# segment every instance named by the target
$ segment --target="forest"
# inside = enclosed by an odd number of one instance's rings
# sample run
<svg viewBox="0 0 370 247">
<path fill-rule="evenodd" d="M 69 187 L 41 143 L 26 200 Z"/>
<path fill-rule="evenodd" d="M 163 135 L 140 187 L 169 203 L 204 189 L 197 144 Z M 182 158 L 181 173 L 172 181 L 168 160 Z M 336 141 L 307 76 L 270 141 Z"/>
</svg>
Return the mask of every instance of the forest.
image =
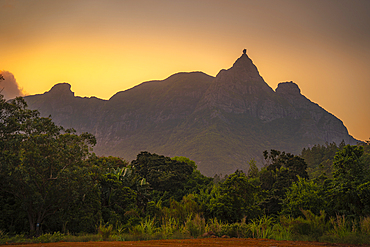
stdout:
<svg viewBox="0 0 370 247">
<path fill-rule="evenodd" d="M 8 102 L 0 95 L 0 243 L 16 241 L 21 238 L 38 241 L 58 241 L 80 236 L 109 240 L 131 240 L 202 237 L 238 237 L 271 238 L 278 240 L 305 240 L 352 243 L 370 243 L 370 142 L 352 145 L 329 143 L 303 149 L 300 156 L 277 150 L 263 151 L 264 165 L 260 170 L 253 159 L 245 165 L 246 169 L 223 176 L 206 177 L 198 171 L 195 162 L 185 157 L 167 157 L 145 151 L 139 153 L 134 161 L 128 162 L 118 157 L 98 157 L 91 151 L 97 140 L 89 133 L 78 134 L 72 129 L 66 129 L 53 123 L 51 118 L 40 117 L 39 111 L 29 109 L 21 97 Z"/>
</svg>

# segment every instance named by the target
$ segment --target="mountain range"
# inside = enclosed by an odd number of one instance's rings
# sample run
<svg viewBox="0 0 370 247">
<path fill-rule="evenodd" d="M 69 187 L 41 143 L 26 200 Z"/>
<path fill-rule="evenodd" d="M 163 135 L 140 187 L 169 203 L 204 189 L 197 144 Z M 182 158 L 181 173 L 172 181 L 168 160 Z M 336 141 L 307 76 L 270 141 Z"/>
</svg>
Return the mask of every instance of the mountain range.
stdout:
<svg viewBox="0 0 370 247">
<path fill-rule="evenodd" d="M 183 72 L 172 75 L 164 80 L 150 81 L 142 83 L 130 89 L 117 93 L 108 100 L 104 100 L 94 97 L 77 97 L 71 90 L 71 85 L 67 83 L 60 83 L 53 86 L 50 91 L 36 95 L 26 96 L 25 99 L 31 109 L 38 109 L 43 117 L 51 115 L 54 122 L 66 128 L 75 128 L 78 133 L 87 132 L 94 134 L 98 140 L 94 150 L 97 155 L 109 155 L 121 157 L 129 161 L 135 159 L 140 150 L 170 156 L 184 156 L 194 160 L 202 173 L 209 176 L 216 174 L 229 174 L 238 169 L 248 170 L 248 162 L 253 158 L 260 167 L 263 163 L 263 151 L 273 149 L 299 154 L 304 147 L 333 142 L 338 144 L 343 141 L 347 144 L 357 144 L 357 140 L 350 136 L 342 121 L 302 95 L 297 84 L 290 82 L 282 82 L 274 91 L 260 75 L 257 68 L 244 50 L 242 54 L 228 70 L 222 69 L 215 78 L 202 72 Z"/>
</svg>

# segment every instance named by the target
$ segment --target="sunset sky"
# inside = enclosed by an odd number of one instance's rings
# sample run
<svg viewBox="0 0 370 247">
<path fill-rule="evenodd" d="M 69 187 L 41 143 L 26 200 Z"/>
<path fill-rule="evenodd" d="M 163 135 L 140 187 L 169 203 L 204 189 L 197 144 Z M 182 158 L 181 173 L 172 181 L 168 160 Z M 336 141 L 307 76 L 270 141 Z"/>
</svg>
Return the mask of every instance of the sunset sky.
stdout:
<svg viewBox="0 0 370 247">
<path fill-rule="evenodd" d="M 0 0 L 0 68 L 9 85 L 0 84 L 0 88 L 11 89 L 9 83 L 16 81 L 25 94 L 42 94 L 58 82 L 69 82 L 76 96 L 93 96 L 108 99 L 116 93 L 148 80 L 161 80 L 177 72 L 201 71 L 216 77 L 219 70 L 229 68 L 245 49 L 267 83 L 275 90 L 279 82 L 293 81 L 299 85 L 302 94 L 342 120 L 352 136 L 361 140 L 370 140 L 370 0 L 211 0 L 103 0 Z"/>
</svg>

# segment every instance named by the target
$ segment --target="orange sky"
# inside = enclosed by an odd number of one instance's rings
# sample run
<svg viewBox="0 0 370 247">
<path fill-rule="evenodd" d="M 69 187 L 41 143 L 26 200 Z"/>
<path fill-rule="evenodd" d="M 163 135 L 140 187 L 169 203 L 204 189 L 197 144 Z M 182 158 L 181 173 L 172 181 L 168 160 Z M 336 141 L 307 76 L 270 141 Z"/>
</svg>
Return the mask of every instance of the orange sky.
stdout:
<svg viewBox="0 0 370 247">
<path fill-rule="evenodd" d="M 108 99 L 116 93 L 148 80 L 162 79 L 181 71 L 201 71 L 214 76 L 222 69 L 230 68 L 245 48 L 267 83 L 274 89 L 281 81 L 295 81 L 305 96 L 342 120 L 352 136 L 361 140 L 370 140 L 370 105 L 368 97 L 370 90 L 370 0 L 299 0 L 188 0 L 184 1 L 168 0 L 56 0 L 0 0 L 0 69 L 12 73 L 23 90 L 29 94 L 42 93 L 49 90 L 55 83 L 68 81 L 77 96 L 93 96 Z"/>
</svg>

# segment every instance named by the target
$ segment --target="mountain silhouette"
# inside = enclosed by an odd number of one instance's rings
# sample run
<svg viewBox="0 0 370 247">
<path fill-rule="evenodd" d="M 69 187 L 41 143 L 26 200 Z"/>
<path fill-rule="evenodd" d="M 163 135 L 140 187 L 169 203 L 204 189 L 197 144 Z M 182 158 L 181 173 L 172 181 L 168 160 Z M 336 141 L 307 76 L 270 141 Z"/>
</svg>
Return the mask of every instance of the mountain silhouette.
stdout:
<svg viewBox="0 0 370 247">
<path fill-rule="evenodd" d="M 217 173 L 229 174 L 238 169 L 248 170 L 248 162 L 253 158 L 260 167 L 263 162 L 262 154 L 264 150 L 275 149 L 298 154 L 304 147 L 333 142 L 338 144 L 343 141 L 347 144 L 357 144 L 357 140 L 350 136 L 342 121 L 302 95 L 297 84 L 290 82 L 280 83 L 275 91 L 268 85 L 260 75 L 257 68 L 244 51 L 230 69 L 220 71 L 215 78 L 201 72 L 177 73 L 163 80 L 145 82 L 125 91 L 118 92 L 108 100 L 102 100 L 95 97 L 85 98 L 74 96 L 70 85 L 66 83 L 57 84 L 47 93 L 24 97 L 30 108 L 39 110 L 42 116 L 52 116 L 53 121 L 67 128 L 72 127 L 79 132 L 90 132 L 96 136 L 98 143 L 93 151 L 100 155 L 119 156 L 129 161 L 134 159 L 141 150 L 168 156 L 185 156 L 195 161 L 203 174 L 211 176 Z"/>
</svg>

